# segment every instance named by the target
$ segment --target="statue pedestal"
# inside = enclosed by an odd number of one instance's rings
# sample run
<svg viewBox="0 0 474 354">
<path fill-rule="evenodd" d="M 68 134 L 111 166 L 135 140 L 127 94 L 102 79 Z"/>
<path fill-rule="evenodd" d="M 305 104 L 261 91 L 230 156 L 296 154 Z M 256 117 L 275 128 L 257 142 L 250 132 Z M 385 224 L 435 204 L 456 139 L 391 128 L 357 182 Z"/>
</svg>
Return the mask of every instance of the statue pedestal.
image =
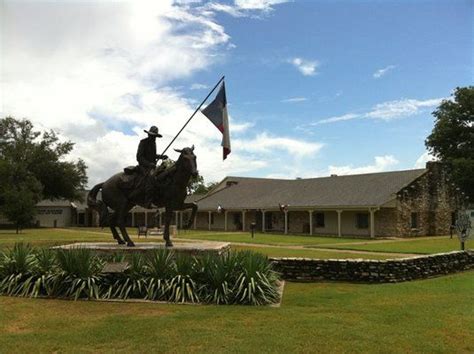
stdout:
<svg viewBox="0 0 474 354">
<path fill-rule="evenodd" d="M 107 255 L 120 254 L 129 255 L 139 253 L 145 254 L 153 251 L 153 250 L 166 248 L 164 243 L 154 242 L 139 242 L 135 243 L 135 247 L 128 247 L 124 245 L 118 245 L 117 243 L 97 242 L 94 243 L 88 242 L 76 243 L 53 247 L 53 249 L 58 249 L 69 250 L 77 248 L 83 248 L 88 249 L 98 255 Z M 230 244 L 225 242 L 174 242 L 174 246 L 169 249 L 178 254 L 185 254 L 195 256 L 211 253 L 218 254 L 223 254 L 229 252 L 230 248 Z"/>
</svg>

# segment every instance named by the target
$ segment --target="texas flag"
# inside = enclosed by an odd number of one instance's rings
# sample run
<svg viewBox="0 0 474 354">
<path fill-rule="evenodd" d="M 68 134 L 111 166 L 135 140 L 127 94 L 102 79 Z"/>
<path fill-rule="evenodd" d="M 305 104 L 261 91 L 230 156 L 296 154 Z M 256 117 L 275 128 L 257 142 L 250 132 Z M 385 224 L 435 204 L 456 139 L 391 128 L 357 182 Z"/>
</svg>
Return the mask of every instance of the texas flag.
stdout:
<svg viewBox="0 0 474 354">
<path fill-rule="evenodd" d="M 223 82 L 220 88 L 218 93 L 215 98 L 206 108 L 200 111 L 219 129 L 223 135 L 221 146 L 223 147 L 223 159 L 225 160 L 227 156 L 231 151 L 230 140 L 229 127 L 227 107 L 227 103 L 225 89 L 225 83 Z"/>
</svg>

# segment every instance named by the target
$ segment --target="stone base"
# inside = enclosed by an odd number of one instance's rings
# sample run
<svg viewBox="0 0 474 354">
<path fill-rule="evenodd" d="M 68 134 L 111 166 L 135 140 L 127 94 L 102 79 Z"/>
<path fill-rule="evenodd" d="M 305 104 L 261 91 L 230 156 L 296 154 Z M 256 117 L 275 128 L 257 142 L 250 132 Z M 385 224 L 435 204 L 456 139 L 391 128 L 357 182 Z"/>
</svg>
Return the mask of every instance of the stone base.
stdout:
<svg viewBox="0 0 474 354">
<path fill-rule="evenodd" d="M 107 243 L 103 242 L 91 243 L 85 243 L 75 243 L 53 247 L 53 249 L 58 249 L 69 250 L 79 248 L 83 248 L 88 249 L 99 255 L 103 255 L 122 254 L 129 255 L 137 253 L 148 253 L 154 250 L 166 248 L 164 243 L 152 242 L 135 243 L 135 247 L 129 247 L 115 243 Z M 229 252 L 230 248 L 230 243 L 222 242 L 174 242 L 174 247 L 167 248 L 179 254 L 186 254 L 196 256 L 210 253 L 221 254 Z"/>
</svg>

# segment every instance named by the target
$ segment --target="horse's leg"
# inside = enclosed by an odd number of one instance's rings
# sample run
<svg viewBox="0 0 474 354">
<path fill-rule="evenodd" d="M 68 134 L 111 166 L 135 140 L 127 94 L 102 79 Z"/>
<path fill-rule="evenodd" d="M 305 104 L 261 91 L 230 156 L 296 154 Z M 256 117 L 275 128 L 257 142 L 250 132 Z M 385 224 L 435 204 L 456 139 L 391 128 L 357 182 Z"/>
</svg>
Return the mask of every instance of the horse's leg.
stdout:
<svg viewBox="0 0 474 354">
<path fill-rule="evenodd" d="M 188 222 L 183 228 L 186 229 L 190 229 L 193 224 L 194 220 L 196 216 L 197 210 L 198 208 L 196 203 L 184 203 L 182 208 L 180 210 L 192 209 L 191 217 L 190 218 Z"/>
<path fill-rule="evenodd" d="M 128 247 L 134 247 L 135 245 L 133 241 L 130 238 L 127 232 L 125 224 L 126 224 L 126 220 L 128 212 L 131 208 L 131 206 L 127 204 L 124 204 L 119 210 L 117 216 L 117 223 L 123 238 L 126 242 Z"/>
<path fill-rule="evenodd" d="M 114 213 L 110 215 L 110 227 L 113 237 L 117 242 L 119 244 L 125 244 L 125 241 L 121 239 L 120 235 L 119 234 L 116 229 L 117 223 L 117 216 L 115 212 L 112 212 Z"/>
<path fill-rule="evenodd" d="M 166 208 L 165 215 L 165 226 L 163 236 L 165 242 L 165 246 L 168 247 L 173 247 L 173 245 L 170 239 L 169 230 L 170 225 L 172 217 L 172 212 L 174 212 L 170 209 Z"/>
</svg>

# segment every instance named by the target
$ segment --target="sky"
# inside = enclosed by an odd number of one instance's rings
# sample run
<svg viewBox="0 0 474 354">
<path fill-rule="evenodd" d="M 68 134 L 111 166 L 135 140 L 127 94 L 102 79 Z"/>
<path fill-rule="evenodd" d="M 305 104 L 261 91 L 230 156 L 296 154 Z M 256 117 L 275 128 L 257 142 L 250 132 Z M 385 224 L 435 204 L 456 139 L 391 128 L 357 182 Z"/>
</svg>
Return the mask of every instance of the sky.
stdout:
<svg viewBox="0 0 474 354">
<path fill-rule="evenodd" d="M 430 158 L 423 143 L 435 124 L 432 113 L 443 99 L 449 99 L 455 87 L 473 85 L 473 0 L 424 1 L 259 0 L 209 1 L 188 0 L 132 1 L 22 1 L 4 0 L 1 4 L 1 40 L 0 115 L 29 119 L 40 130 L 55 129 L 62 138 L 76 142 L 70 159 L 82 158 L 88 165 L 89 188 L 130 165 L 136 164 L 135 155 L 138 144 L 146 135 L 143 130 L 155 124 L 163 135 L 157 142 L 158 154 L 164 149 L 221 76 L 225 74 L 232 152 L 223 162 L 220 132 L 199 112 L 171 147 L 177 149 L 194 144 L 199 170 L 206 182 L 219 181 L 227 175 L 280 178 L 311 177 L 421 168 Z M 179 154 L 171 149 L 166 153 L 175 160 Z"/>
</svg>

